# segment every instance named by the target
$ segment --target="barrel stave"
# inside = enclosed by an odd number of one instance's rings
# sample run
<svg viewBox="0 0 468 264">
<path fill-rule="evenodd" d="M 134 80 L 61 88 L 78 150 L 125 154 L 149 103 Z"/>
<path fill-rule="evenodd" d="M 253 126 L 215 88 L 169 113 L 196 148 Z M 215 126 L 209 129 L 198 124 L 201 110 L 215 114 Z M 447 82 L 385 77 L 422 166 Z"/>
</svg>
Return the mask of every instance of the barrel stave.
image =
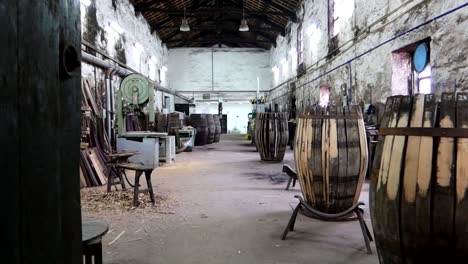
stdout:
<svg viewBox="0 0 468 264">
<path fill-rule="evenodd" d="M 256 126 L 255 133 L 256 143 L 257 149 L 260 155 L 262 160 L 267 161 L 280 161 L 284 159 L 286 148 L 288 134 L 287 125 L 287 117 L 285 113 L 258 113 L 256 119 Z"/>
<path fill-rule="evenodd" d="M 372 219 L 377 246 L 381 263 L 413 263 L 432 262 L 465 263 L 468 258 L 468 227 L 467 222 L 468 210 L 466 192 L 468 188 L 467 162 L 468 142 L 467 138 L 414 136 L 388 135 L 378 144 L 374 163 L 370 195 Z M 411 120 L 404 121 L 406 97 L 393 97 L 388 100 L 384 116 L 389 116 L 387 109 L 391 109 L 389 126 L 382 124 L 380 128 L 391 127 L 421 127 L 468 128 L 467 93 L 443 93 L 438 110 L 435 95 L 419 95 L 415 97 L 410 109 Z M 399 99 L 401 104 L 395 107 Z M 398 116 L 398 121 L 391 120 Z M 404 146 L 400 152 L 400 145 Z"/>
</svg>

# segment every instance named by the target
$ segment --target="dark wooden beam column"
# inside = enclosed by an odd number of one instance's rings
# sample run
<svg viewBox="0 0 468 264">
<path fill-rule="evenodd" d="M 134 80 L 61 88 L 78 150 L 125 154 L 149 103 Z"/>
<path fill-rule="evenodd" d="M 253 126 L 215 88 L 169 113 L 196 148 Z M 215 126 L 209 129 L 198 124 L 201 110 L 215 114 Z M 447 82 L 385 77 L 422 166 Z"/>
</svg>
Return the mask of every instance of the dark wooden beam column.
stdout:
<svg viewBox="0 0 468 264">
<path fill-rule="evenodd" d="M 3 27 L 0 36 L 0 81 L 0 114 L 2 118 L 0 129 L 1 163 L 3 171 L 3 183 L 7 187 L 0 193 L 3 204 L 1 238 L 2 243 L 1 252 L 2 263 L 62 263 L 77 264 L 82 263 L 81 246 L 81 228 L 79 168 L 81 79 L 80 64 L 81 45 L 80 40 L 80 2 L 75 0 L 47 1 L 3 0 L 0 10 L 0 21 Z M 64 47 L 68 49 L 67 55 L 61 56 Z M 60 67 L 62 61 L 66 61 L 65 67 Z"/>
</svg>

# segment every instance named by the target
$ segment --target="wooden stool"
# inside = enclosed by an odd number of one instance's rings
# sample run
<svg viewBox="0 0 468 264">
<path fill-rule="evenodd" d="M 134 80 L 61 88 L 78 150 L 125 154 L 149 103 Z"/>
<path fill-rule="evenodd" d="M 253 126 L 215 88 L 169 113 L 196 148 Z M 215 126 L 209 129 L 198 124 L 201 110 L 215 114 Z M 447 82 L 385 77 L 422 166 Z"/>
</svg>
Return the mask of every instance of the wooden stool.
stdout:
<svg viewBox="0 0 468 264">
<path fill-rule="evenodd" d="M 144 165 L 135 163 L 126 163 L 124 164 L 117 164 L 117 167 L 122 169 L 133 170 L 135 171 L 134 192 L 134 196 L 133 203 L 136 208 L 139 205 L 138 196 L 139 193 L 143 193 L 148 192 L 152 203 L 155 204 L 155 201 L 153 189 L 151 181 L 151 175 L 154 168 L 151 166 Z M 143 173 L 145 173 L 145 176 L 148 188 L 140 190 L 139 187 L 140 178 Z"/>
<path fill-rule="evenodd" d="M 123 172 L 119 169 L 117 165 L 121 163 L 128 163 L 128 158 L 134 155 L 141 154 L 137 151 L 128 151 L 124 152 L 120 152 L 114 153 L 108 155 L 109 160 L 106 164 L 107 168 L 107 192 L 110 192 L 113 184 L 118 191 L 117 183 L 121 185 L 122 190 L 126 190 L 125 182 L 122 175 Z M 118 178 L 118 181 L 115 180 Z"/>
<path fill-rule="evenodd" d="M 291 183 L 292 182 L 294 188 L 296 184 L 297 179 L 298 180 L 296 171 L 292 169 L 289 165 L 284 164 L 283 167 L 283 172 L 287 174 L 290 177 L 287 184 L 286 189 L 287 190 L 289 190 Z"/>
<path fill-rule="evenodd" d="M 102 237 L 107 233 L 109 226 L 107 223 L 100 221 L 92 219 L 84 218 L 82 221 L 82 246 L 83 250 L 84 264 L 103 264 L 102 255 Z"/>
</svg>

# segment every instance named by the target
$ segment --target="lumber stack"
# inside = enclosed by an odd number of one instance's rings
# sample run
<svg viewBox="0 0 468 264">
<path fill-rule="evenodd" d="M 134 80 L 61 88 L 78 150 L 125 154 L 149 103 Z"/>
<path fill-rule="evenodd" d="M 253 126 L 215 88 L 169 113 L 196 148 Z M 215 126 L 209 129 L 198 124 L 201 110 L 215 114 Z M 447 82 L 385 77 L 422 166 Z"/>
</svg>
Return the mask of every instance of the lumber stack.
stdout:
<svg viewBox="0 0 468 264">
<path fill-rule="evenodd" d="M 435 95 L 399 96 L 390 97 L 387 102 L 379 133 L 380 137 L 374 161 L 370 195 L 371 214 L 381 263 L 417 263 L 428 262 L 465 263 L 468 257 L 468 185 L 468 93 L 442 93 L 441 103 L 437 103 Z"/>
<path fill-rule="evenodd" d="M 294 152 L 298 178 L 304 198 L 311 207 L 323 213 L 334 214 L 342 213 L 359 202 L 359 198 L 367 167 L 368 159 L 366 135 L 362 114 L 359 106 L 349 107 L 317 107 L 309 109 L 298 118 L 294 146 Z"/>
<path fill-rule="evenodd" d="M 97 89 L 100 90 L 99 86 L 92 89 L 89 84 L 88 80 L 82 80 L 82 98 L 81 137 L 80 162 L 80 183 L 81 187 L 91 187 L 104 185 L 107 181 L 106 176 L 106 163 L 109 159 L 107 153 L 111 152 L 110 144 L 104 129 L 104 121 L 101 115 L 103 111 L 103 103 L 96 99 Z"/>
</svg>

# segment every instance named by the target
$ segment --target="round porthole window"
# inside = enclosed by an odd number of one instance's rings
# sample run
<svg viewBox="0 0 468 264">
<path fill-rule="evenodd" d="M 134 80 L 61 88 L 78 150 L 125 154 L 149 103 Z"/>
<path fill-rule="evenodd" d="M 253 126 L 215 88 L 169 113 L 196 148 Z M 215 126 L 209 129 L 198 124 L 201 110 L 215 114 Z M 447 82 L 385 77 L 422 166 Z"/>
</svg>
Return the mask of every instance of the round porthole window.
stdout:
<svg viewBox="0 0 468 264">
<path fill-rule="evenodd" d="M 423 43 L 418 46 L 415 51 L 413 58 L 413 63 L 415 71 L 419 73 L 423 71 L 426 67 L 429 62 L 429 48 L 427 44 Z"/>
</svg>

